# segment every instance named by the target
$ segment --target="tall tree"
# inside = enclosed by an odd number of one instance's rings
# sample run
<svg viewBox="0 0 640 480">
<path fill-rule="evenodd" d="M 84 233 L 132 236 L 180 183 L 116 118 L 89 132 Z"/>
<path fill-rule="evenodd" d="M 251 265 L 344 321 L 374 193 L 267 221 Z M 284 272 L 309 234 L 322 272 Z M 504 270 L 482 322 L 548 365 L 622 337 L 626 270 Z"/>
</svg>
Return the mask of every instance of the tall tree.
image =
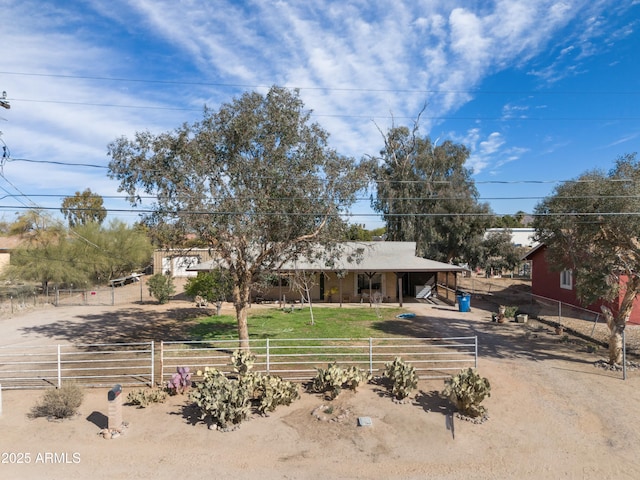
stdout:
<svg viewBox="0 0 640 480">
<path fill-rule="evenodd" d="M 496 271 L 500 272 L 503 270 L 514 270 L 521 262 L 522 257 L 524 253 L 524 249 L 513 244 L 511 230 L 499 231 L 489 232 L 475 248 L 473 248 L 469 259 L 470 268 L 482 267 L 489 275 Z"/>
<path fill-rule="evenodd" d="M 111 279 L 128 274 L 151 263 L 152 246 L 142 230 L 130 227 L 120 221 L 113 221 L 107 229 L 94 222 L 79 226 L 72 230 L 67 230 L 58 222 L 54 222 L 36 211 L 29 211 L 12 224 L 11 231 L 15 234 L 20 234 L 25 240 L 21 246 L 12 252 L 10 266 L 3 276 L 16 280 L 39 281 L 45 289 L 50 284 L 72 284 L 82 287 L 92 284 L 103 284 Z"/>
<path fill-rule="evenodd" d="M 386 223 L 387 240 L 415 241 L 417 245 L 417 255 L 446 262 L 465 259 L 471 238 L 481 236 L 490 222 L 489 206 L 478 202 L 479 195 L 471 176 L 472 172 L 464 165 L 470 154 L 466 147 L 449 141 L 434 146 L 429 137 L 418 136 L 418 121 L 411 130 L 407 127 L 393 127 L 384 135 L 385 147 L 381 152 L 375 176 L 378 196 L 372 200 L 373 209 L 381 213 Z"/>
<path fill-rule="evenodd" d="M 74 257 L 82 259 L 84 269 L 91 280 L 98 284 L 103 284 L 112 279 L 122 277 L 144 268 L 150 264 L 152 260 L 153 248 L 149 239 L 142 230 L 136 227 L 131 227 L 119 220 L 114 220 L 106 227 L 93 222 L 75 228 L 72 233 Z"/>
<path fill-rule="evenodd" d="M 88 188 L 81 193 L 77 191 L 73 197 L 65 197 L 62 202 L 61 211 L 71 228 L 93 222 L 101 224 L 107 216 L 107 212 L 103 205 L 103 198 L 99 195 L 94 193 Z"/>
<path fill-rule="evenodd" d="M 18 217 L 10 227 L 10 233 L 21 237 L 25 240 L 19 247 L 12 252 L 10 265 L 3 273 L 3 277 L 12 280 L 19 280 L 34 281 L 41 283 L 43 290 L 47 291 L 49 284 L 68 284 L 72 283 L 78 286 L 86 285 L 88 278 L 84 270 L 79 268 L 79 260 L 73 253 L 65 228 L 38 210 L 29 210 Z"/>
<path fill-rule="evenodd" d="M 622 333 L 631 313 L 634 300 L 640 292 L 640 215 L 640 165 L 634 153 L 618 158 L 613 169 L 608 173 L 598 170 L 586 172 L 574 181 L 566 182 L 558 186 L 552 195 L 536 206 L 534 223 L 537 239 L 547 245 L 547 259 L 557 271 L 572 269 L 577 296 L 587 305 L 599 299 L 612 302 L 613 312 L 605 307 L 605 314 L 610 331 L 609 350 L 610 363 L 620 363 L 622 359 Z M 618 306 L 620 295 L 622 299 Z"/>
<path fill-rule="evenodd" d="M 367 183 L 367 176 L 358 163 L 337 153 L 327 145 L 328 135 L 318 124 L 310 122 L 310 112 L 306 111 L 297 91 L 272 86 L 266 96 L 252 91 L 222 106 L 216 112 L 205 109 L 202 121 L 183 125 L 174 131 L 155 135 L 148 132 L 137 133 L 133 139 L 121 138 L 109 145 L 110 175 L 120 181 L 120 188 L 127 193 L 132 204 L 137 205 L 139 191 L 158 196 L 152 212 L 144 218 L 148 225 L 172 225 L 177 231 L 198 233 L 222 262 L 234 281 L 233 296 L 241 347 L 248 347 L 247 311 L 251 286 L 264 272 L 273 270 L 289 260 L 302 256 L 312 256 L 316 245 L 332 246 L 335 239 L 343 238 L 346 224 L 341 217 L 355 201 L 357 192 Z"/>
</svg>

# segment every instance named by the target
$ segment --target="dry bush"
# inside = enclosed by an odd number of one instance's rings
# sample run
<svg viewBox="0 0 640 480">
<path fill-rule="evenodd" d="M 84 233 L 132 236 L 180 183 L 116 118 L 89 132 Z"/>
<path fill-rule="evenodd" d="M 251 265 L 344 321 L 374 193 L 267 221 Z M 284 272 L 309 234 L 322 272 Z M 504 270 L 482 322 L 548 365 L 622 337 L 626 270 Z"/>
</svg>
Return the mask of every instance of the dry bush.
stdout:
<svg viewBox="0 0 640 480">
<path fill-rule="evenodd" d="M 29 416 L 32 418 L 44 417 L 56 419 L 62 419 L 69 418 L 75 415 L 83 400 L 84 394 L 80 387 L 74 384 L 64 384 L 58 389 L 53 389 L 47 390 L 37 404 L 32 408 Z"/>
</svg>

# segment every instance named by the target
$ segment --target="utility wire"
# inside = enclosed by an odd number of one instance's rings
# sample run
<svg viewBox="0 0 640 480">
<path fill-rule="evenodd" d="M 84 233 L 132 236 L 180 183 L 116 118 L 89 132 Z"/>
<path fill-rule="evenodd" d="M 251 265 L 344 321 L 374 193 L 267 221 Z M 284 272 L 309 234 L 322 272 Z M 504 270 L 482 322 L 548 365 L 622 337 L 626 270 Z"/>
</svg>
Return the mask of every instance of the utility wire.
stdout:
<svg viewBox="0 0 640 480">
<path fill-rule="evenodd" d="M 602 178 L 598 179 L 557 179 L 535 180 L 525 179 L 507 180 L 474 180 L 473 183 L 477 185 L 489 184 L 494 185 L 538 184 L 573 183 L 594 183 L 603 181 L 617 183 L 634 183 L 635 179 L 625 178 L 620 179 L 614 178 Z M 6 163 L 21 162 L 47 164 L 75 167 L 83 167 L 96 168 L 108 170 L 108 166 L 96 164 L 67 162 L 47 160 L 38 160 L 23 158 L 10 158 L 5 159 Z M 401 184 L 425 184 L 446 185 L 454 183 L 450 180 L 431 180 L 419 179 L 417 180 L 370 180 L 374 183 Z M 265 179 L 280 179 L 283 177 L 277 176 L 269 176 L 260 174 L 256 174 L 256 178 Z M 156 173 L 162 170 L 155 170 Z M 286 178 L 293 178 L 289 176 Z"/>
<path fill-rule="evenodd" d="M 276 211 L 268 212 L 234 211 L 227 210 L 223 211 L 179 210 L 181 211 L 165 211 L 166 215 L 176 217 L 188 215 L 193 216 L 267 216 L 316 217 L 322 217 L 326 216 L 334 218 L 367 217 L 413 217 L 418 218 L 431 217 L 498 217 L 507 215 L 494 213 L 460 212 L 416 213 L 359 213 L 349 212 L 328 214 L 324 212 L 288 212 Z M 630 216 L 635 217 L 640 215 L 640 211 L 634 212 L 574 212 L 567 212 L 526 213 L 527 216 L 538 217 L 548 217 L 563 216 L 567 217 Z M 108 208 L 106 212 L 119 213 L 126 213 L 149 214 L 157 212 L 152 209 L 118 209 Z M 22 206 L 15 206 L 0 205 L 0 209 L 30 209 L 34 207 Z M 59 210 L 59 207 L 38 207 L 37 210 Z"/>
<path fill-rule="evenodd" d="M 320 87 L 288 86 L 284 85 L 282 88 L 301 90 L 386 93 L 450 94 L 457 93 L 498 95 L 503 94 L 534 95 L 625 95 L 640 95 L 640 91 L 636 91 L 584 90 L 559 90 L 555 91 L 523 90 L 475 90 L 419 89 L 381 89 L 346 87 Z M 202 82 L 170 80 L 123 78 L 85 75 L 51 74 L 28 72 L 20 72 L 0 71 L 0 74 L 8 75 L 55 78 L 137 83 L 160 84 L 186 86 L 200 86 L 236 88 L 269 88 L 273 85 L 240 84 L 213 82 Z"/>
</svg>

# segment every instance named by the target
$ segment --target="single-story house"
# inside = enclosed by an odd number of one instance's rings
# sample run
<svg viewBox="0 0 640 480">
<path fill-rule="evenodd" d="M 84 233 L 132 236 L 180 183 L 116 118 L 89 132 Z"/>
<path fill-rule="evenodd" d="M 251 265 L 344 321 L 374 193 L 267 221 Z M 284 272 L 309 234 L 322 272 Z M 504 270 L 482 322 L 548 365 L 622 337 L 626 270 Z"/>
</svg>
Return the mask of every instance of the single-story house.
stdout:
<svg viewBox="0 0 640 480">
<path fill-rule="evenodd" d="M 396 302 L 402 304 L 403 298 L 424 298 L 432 295 L 453 305 L 456 300 L 457 274 L 466 270 L 462 267 L 415 256 L 416 242 L 397 242 L 377 241 L 373 242 L 346 242 L 341 245 L 341 253 L 328 267 L 325 261 L 311 260 L 300 260 L 288 263 L 275 271 L 270 285 L 263 289 L 252 293 L 253 300 L 294 300 L 300 298 L 300 294 L 291 288 L 292 278 L 296 272 L 313 272 L 314 279 L 310 284 L 311 300 L 341 303 L 368 302 L 379 299 L 383 302 Z M 188 272 L 206 271 L 218 268 L 218 262 L 213 258 L 187 268 Z"/>
<path fill-rule="evenodd" d="M 599 301 L 591 305 L 585 306 L 578 300 L 575 285 L 575 281 L 571 270 L 553 271 L 550 267 L 545 254 L 547 247 L 543 244 L 539 244 L 527 253 L 524 258 L 530 261 L 532 265 L 531 289 L 533 294 L 542 297 L 592 311 L 595 313 L 601 313 L 600 307 L 604 304 L 608 306 L 615 313 L 620 307 L 622 300 L 622 295 L 615 301 L 611 303 Z M 640 324 L 640 300 L 636 298 L 629 322 L 629 323 Z"/>
</svg>

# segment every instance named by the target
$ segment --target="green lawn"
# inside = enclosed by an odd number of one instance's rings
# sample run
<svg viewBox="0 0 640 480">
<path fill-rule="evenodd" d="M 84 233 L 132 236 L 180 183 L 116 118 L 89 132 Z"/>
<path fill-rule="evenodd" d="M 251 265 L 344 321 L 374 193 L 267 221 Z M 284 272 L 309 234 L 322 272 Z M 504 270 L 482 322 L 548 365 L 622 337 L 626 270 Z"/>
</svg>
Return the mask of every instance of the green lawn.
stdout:
<svg viewBox="0 0 640 480">
<path fill-rule="evenodd" d="M 366 307 L 356 308 L 317 307 L 313 309 L 315 325 L 311 325 L 309 309 L 305 308 L 288 313 L 274 307 L 274 309 L 250 311 L 248 318 L 248 328 L 251 339 L 282 338 L 362 338 L 391 336 L 374 325 L 393 319 L 400 313 L 407 311 L 400 308 L 386 307 L 379 310 L 381 318 L 377 316 L 375 308 Z M 237 325 L 235 316 L 227 315 L 206 317 L 198 320 L 196 325 L 191 328 L 190 333 L 194 340 L 225 340 L 237 338 Z"/>
</svg>

